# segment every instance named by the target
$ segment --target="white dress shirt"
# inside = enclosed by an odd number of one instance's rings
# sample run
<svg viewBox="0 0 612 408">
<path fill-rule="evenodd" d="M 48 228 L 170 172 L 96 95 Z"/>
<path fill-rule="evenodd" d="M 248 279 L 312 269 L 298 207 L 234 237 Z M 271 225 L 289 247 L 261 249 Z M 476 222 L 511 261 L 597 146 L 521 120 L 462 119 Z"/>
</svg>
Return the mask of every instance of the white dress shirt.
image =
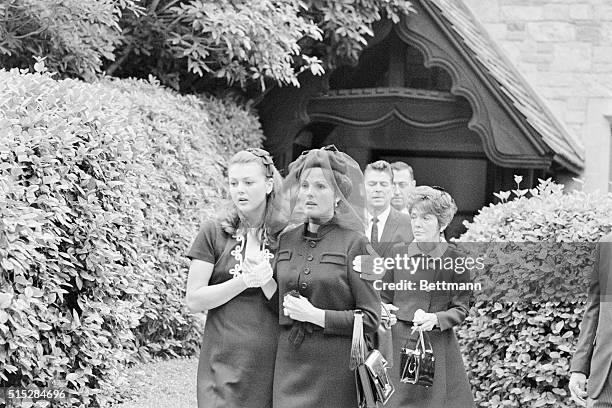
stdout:
<svg viewBox="0 0 612 408">
<path fill-rule="evenodd" d="M 377 221 L 378 233 L 378 242 L 380 242 L 386 222 L 390 213 L 391 207 L 388 205 L 387 209 L 377 216 L 378 222 Z M 374 216 L 367 211 L 366 210 L 367 222 L 366 236 L 371 239 L 372 228 L 373 224 L 372 219 Z"/>
</svg>

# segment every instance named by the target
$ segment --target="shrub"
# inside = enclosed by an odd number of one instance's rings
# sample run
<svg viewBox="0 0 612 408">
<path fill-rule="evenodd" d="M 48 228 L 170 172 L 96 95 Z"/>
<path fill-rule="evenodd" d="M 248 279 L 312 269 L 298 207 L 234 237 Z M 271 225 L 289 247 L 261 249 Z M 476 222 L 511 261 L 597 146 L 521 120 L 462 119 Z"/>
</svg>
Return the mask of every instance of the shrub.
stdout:
<svg viewBox="0 0 612 408">
<path fill-rule="evenodd" d="M 152 81 L 104 79 L 90 85 L 76 80 L 55 81 L 49 74 L 0 71 L 0 319 L 0 381 L 4 385 L 68 386 L 74 394 L 71 405 L 105 406 L 122 380 L 120 372 L 126 363 L 156 355 L 191 355 L 197 350 L 199 328 L 182 303 L 188 265 L 184 255 L 202 220 L 214 211 L 224 189 L 224 163 L 237 147 L 261 145 L 262 135 L 255 117 L 227 102 L 182 96 L 162 88 Z"/>
<path fill-rule="evenodd" d="M 46 57 L 46 64 L 54 70 L 70 76 L 78 76 L 84 78 L 93 78 L 100 73 L 103 59 L 114 59 L 115 47 L 122 42 L 122 31 L 119 25 L 122 15 L 143 15 L 138 1 L 128 0 L 110 0 L 106 1 L 88 0 L 49 0 L 43 1 L 21 0 L 4 0 L 0 5 L 0 66 L 25 68 L 33 65 L 36 57 Z"/>
<path fill-rule="evenodd" d="M 578 326 L 584 312 L 587 287 L 570 288 L 571 283 L 582 282 L 580 274 L 592 267 L 593 260 L 589 254 L 593 246 L 580 243 L 597 241 L 612 229 L 612 194 L 590 194 L 580 191 L 563 192 L 563 186 L 547 180 L 540 180 L 540 186 L 530 190 L 515 190 L 496 194 L 503 202 L 483 208 L 471 223 L 466 223 L 467 231 L 458 242 L 513 241 L 514 256 L 525 261 L 513 266 L 516 270 L 492 267 L 488 272 L 492 279 L 500 283 L 505 272 L 521 278 L 507 283 L 508 287 L 498 288 L 497 294 L 514 287 L 547 278 L 545 274 L 565 273 L 569 275 L 549 280 L 557 283 L 550 292 L 533 294 L 526 291 L 522 302 L 498 302 L 486 295 L 477 299 L 475 310 L 458 332 L 476 400 L 481 407 L 515 407 L 534 406 L 573 407 L 567 387 L 569 365 L 579 332 Z M 570 258 L 561 244 L 553 244 L 560 252 L 551 256 L 539 257 L 539 252 L 545 245 L 517 244 L 524 242 L 568 243 L 583 252 L 573 254 Z M 501 263 L 501 257 L 507 255 L 507 248 L 489 253 L 491 264 Z M 567 294 L 574 292 L 575 296 L 564 296 L 554 300 L 555 291 Z M 555 267 L 544 268 L 551 260 Z"/>
</svg>

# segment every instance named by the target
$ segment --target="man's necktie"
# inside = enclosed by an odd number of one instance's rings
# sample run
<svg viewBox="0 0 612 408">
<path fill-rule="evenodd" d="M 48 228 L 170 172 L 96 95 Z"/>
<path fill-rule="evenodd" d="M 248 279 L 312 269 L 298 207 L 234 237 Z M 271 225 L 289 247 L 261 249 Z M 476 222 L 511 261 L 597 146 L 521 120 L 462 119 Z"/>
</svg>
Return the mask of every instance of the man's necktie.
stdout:
<svg viewBox="0 0 612 408">
<path fill-rule="evenodd" d="M 371 238 L 370 242 L 373 244 L 378 244 L 379 240 L 378 239 L 378 227 L 377 222 L 378 224 L 378 218 L 373 216 L 372 221 Z"/>
</svg>

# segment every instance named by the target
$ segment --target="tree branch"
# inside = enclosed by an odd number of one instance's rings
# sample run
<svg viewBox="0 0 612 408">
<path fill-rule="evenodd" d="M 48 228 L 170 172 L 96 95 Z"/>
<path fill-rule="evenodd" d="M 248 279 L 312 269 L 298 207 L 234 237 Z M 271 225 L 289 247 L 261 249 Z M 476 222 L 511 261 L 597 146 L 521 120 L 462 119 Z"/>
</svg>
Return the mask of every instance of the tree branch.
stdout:
<svg viewBox="0 0 612 408">
<path fill-rule="evenodd" d="M 120 68 L 122 64 L 123 64 L 130 54 L 133 48 L 133 44 L 129 44 L 122 56 L 118 59 L 106 69 L 106 74 L 112 76 L 116 70 Z"/>
</svg>

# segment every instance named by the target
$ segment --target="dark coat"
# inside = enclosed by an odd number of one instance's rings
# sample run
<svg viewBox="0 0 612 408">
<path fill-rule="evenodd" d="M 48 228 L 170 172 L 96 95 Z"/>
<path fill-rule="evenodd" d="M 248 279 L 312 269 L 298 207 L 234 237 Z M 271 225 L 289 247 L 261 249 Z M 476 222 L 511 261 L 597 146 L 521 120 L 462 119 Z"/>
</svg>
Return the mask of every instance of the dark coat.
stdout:
<svg viewBox="0 0 612 408">
<path fill-rule="evenodd" d="M 468 315 L 472 291 L 468 290 L 419 290 L 420 280 L 429 282 L 470 283 L 469 270 L 459 273 L 451 269 L 438 268 L 439 264 L 430 267 L 417 269 L 413 274 L 406 270 L 396 269 L 390 270 L 394 282 L 409 281 L 416 283 L 415 290 L 397 290 L 393 292 L 392 303 L 399 308 L 397 312 L 398 322 L 393 328 L 392 334 L 395 364 L 391 370 L 391 378 L 396 387 L 396 391 L 387 407 L 439 408 L 443 407 L 466 408 L 474 406 L 473 397 L 455 333 L 453 328 L 462 323 Z M 440 325 L 429 333 L 436 359 L 435 366 L 434 385 L 429 388 L 408 384 L 400 383 L 400 370 L 399 357 L 401 348 L 405 345 L 410 334 L 414 312 L 419 309 L 436 314 Z M 465 256 L 446 243 L 442 243 L 437 252 L 431 254 L 434 258 L 447 259 L 454 259 Z M 418 256 L 414 251 L 416 244 L 404 244 L 397 245 L 391 256 L 407 254 Z"/>
<path fill-rule="evenodd" d="M 583 320 L 580 326 L 580 333 L 574 356 L 571 363 L 570 372 L 582 372 L 588 376 L 587 391 L 590 398 L 596 399 L 600 396 L 608 378 L 612 365 L 612 310 L 612 234 L 602 238 L 602 242 L 598 243 L 596 251 L 596 260 L 593 270 L 588 300 Z"/>
<path fill-rule="evenodd" d="M 382 257 L 386 257 L 390 256 L 392 249 L 395 244 L 409 242 L 413 241 L 413 235 L 411 225 L 410 216 L 400 212 L 391 207 L 389 215 L 384 226 L 380 241 L 376 244 L 372 244 L 373 247 L 378 254 Z"/>
<path fill-rule="evenodd" d="M 391 256 L 394 245 L 401 243 L 407 243 L 413 241 L 413 235 L 411 227 L 410 216 L 390 207 L 390 212 L 383 229 L 380 241 L 372 246 L 378 255 L 383 258 Z M 391 367 L 394 363 L 394 355 L 392 351 L 392 347 L 391 330 L 387 329 L 381 325 L 370 339 L 372 346 L 380 351 L 387 360 Z M 381 291 L 381 300 L 386 303 L 391 303 L 392 291 Z M 383 275 L 382 282 L 392 282 L 393 278 L 391 273 Z"/>
<path fill-rule="evenodd" d="M 278 330 L 277 316 L 267 307 L 268 301 L 260 288 L 249 288 L 224 304 L 208 311 L 202 342 L 197 375 L 197 400 L 199 408 L 270 408 L 272 404 L 272 389 Z M 207 221 L 196 238 L 188 254 L 189 258 L 212 263 L 214 267 L 208 285 L 220 284 L 234 278 L 230 272 L 239 263 L 231 253 L 235 249 L 245 248 L 246 244 L 241 246 L 236 239 L 223 231 L 218 221 Z"/>
<path fill-rule="evenodd" d="M 414 239 L 411 226 L 410 216 L 400 212 L 391 207 L 390 212 L 383 230 L 380 243 L 373 246 L 377 253 L 384 258 L 393 256 L 394 246 L 403 243 L 410 243 Z M 381 294 L 382 299 L 387 303 L 391 303 L 391 298 L 392 294 L 388 291 L 383 291 Z M 383 278 L 383 282 L 393 282 L 393 277 L 391 273 L 386 273 Z"/>
<path fill-rule="evenodd" d="M 374 332 L 380 321 L 380 297 L 370 282 L 362 280 L 352 269 L 352 262 L 355 256 L 367 254 L 366 246 L 367 240 L 363 234 L 342 228 L 332 223 L 321 225 L 315 238 L 305 235 L 305 226 L 300 226 L 286 232 L 281 236 L 275 264 L 275 276 L 278 283 L 278 304 L 280 329 L 279 344 L 276 359 L 273 393 L 274 407 L 311 408 L 352 408 L 357 406 L 354 372 L 349 369 L 351 343 L 355 308 L 364 312 L 364 332 Z M 282 313 L 282 304 L 285 293 L 296 290 L 316 307 L 325 310 L 325 329 L 309 323 L 296 322 Z M 303 339 L 295 344 L 293 336 L 298 329 L 302 330 Z"/>
</svg>

